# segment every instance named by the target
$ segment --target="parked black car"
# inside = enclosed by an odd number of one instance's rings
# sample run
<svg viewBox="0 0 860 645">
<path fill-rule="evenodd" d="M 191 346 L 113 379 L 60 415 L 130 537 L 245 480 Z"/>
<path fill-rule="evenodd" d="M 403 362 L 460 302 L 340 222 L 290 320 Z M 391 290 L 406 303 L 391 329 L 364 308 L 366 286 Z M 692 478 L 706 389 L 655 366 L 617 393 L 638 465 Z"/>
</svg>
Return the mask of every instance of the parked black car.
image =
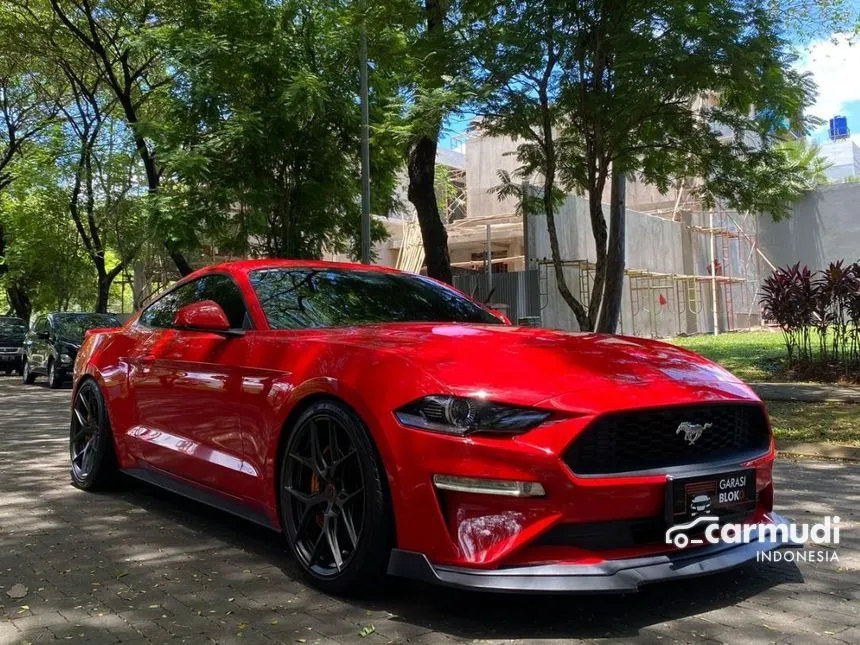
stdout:
<svg viewBox="0 0 860 645">
<path fill-rule="evenodd" d="M 33 384 L 37 375 L 47 375 L 50 388 L 59 388 L 71 371 L 86 330 L 96 328 L 119 327 L 120 323 L 116 317 L 109 314 L 87 313 L 51 313 L 37 317 L 27 335 L 24 344 L 24 358 L 22 374 L 24 384 Z"/>
<path fill-rule="evenodd" d="M 4 371 L 8 375 L 13 371 L 22 372 L 23 362 L 23 348 L 27 327 L 25 322 L 21 318 L 13 317 L 0 317 L 0 371 Z"/>
</svg>

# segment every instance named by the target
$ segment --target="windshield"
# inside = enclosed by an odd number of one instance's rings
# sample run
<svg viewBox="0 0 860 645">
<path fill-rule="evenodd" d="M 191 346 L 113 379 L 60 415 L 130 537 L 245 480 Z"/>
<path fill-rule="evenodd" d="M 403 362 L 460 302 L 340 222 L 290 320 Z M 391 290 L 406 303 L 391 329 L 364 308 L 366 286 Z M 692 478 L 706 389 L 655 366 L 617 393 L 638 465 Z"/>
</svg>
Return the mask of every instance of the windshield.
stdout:
<svg viewBox="0 0 860 645">
<path fill-rule="evenodd" d="M 66 314 L 55 317 L 56 331 L 58 337 L 74 340 L 82 340 L 85 330 L 106 327 L 116 327 L 120 326 L 118 319 L 112 315 L 106 314 L 83 313 L 81 314 Z"/>
<path fill-rule="evenodd" d="M 487 311 L 456 292 L 420 276 L 356 270 L 322 269 L 266 269 L 252 272 L 249 277 L 272 329 L 294 329 L 349 326 L 389 322 L 451 322 L 501 324 L 499 320 Z"/>
<path fill-rule="evenodd" d="M 23 336 L 28 329 L 22 319 L 16 318 L 0 318 L 0 336 Z"/>
</svg>

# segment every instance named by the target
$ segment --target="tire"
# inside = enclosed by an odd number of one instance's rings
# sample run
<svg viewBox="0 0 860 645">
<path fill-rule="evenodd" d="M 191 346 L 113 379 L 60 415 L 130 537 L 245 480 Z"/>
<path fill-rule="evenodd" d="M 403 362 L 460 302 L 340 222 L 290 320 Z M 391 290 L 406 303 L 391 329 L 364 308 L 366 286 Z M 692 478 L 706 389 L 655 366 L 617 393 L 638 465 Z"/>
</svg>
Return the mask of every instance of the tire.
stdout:
<svg viewBox="0 0 860 645">
<path fill-rule="evenodd" d="M 63 386 L 64 378 L 64 372 L 56 368 L 55 361 L 51 358 L 48 365 L 48 384 L 51 389 L 58 389 Z"/>
<path fill-rule="evenodd" d="M 22 380 L 23 384 L 27 385 L 31 385 L 35 382 L 36 374 L 30 371 L 29 362 L 25 360 L 21 372 Z"/>
<path fill-rule="evenodd" d="M 311 404 L 300 416 L 291 430 L 281 461 L 279 496 L 281 520 L 289 547 L 306 576 L 317 588 L 332 594 L 355 594 L 364 591 L 383 578 L 393 542 L 393 517 L 383 466 L 368 431 L 354 412 L 339 402 L 326 400 Z"/>
<path fill-rule="evenodd" d="M 110 488 L 116 482 L 118 469 L 111 430 L 104 399 L 96 382 L 90 378 L 81 383 L 75 394 L 70 427 L 70 454 L 72 483 L 77 487 L 87 491 Z"/>
</svg>

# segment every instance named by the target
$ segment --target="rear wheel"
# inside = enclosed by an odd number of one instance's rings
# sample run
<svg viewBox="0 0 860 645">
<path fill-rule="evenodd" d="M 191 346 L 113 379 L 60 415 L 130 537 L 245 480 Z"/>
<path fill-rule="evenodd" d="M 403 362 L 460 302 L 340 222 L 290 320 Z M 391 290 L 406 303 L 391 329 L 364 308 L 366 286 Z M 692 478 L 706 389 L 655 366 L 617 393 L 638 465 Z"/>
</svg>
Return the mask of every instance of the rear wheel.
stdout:
<svg viewBox="0 0 860 645">
<path fill-rule="evenodd" d="M 30 367 L 29 362 L 25 360 L 22 369 L 21 375 L 23 384 L 28 385 L 33 384 L 35 381 L 36 375 L 31 371 Z"/>
<path fill-rule="evenodd" d="M 281 517 L 289 545 L 301 567 L 316 586 L 333 593 L 353 593 L 364 589 L 383 576 L 392 544 L 391 511 L 384 479 L 384 470 L 371 439 L 359 418 L 348 407 L 333 401 L 323 401 L 311 405 L 300 417 L 294 427 L 283 455 L 280 485 Z"/>
<path fill-rule="evenodd" d="M 70 430 L 70 444 L 71 478 L 74 485 L 85 490 L 92 490 L 109 487 L 115 481 L 118 470 L 111 431 L 104 400 L 97 383 L 93 380 L 86 380 L 80 386 L 75 394 Z"/>
</svg>

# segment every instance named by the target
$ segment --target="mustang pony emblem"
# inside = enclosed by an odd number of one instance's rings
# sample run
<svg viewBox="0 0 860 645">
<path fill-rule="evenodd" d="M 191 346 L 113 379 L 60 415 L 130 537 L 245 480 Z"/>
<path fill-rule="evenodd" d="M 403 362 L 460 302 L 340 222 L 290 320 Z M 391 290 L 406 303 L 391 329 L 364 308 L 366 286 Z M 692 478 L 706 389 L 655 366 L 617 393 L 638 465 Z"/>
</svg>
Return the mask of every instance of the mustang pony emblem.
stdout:
<svg viewBox="0 0 860 645">
<path fill-rule="evenodd" d="M 676 428 L 676 435 L 682 432 L 684 433 L 684 440 L 686 440 L 689 445 L 693 445 L 701 437 L 705 430 L 712 427 L 712 423 L 705 423 L 704 425 L 687 422 L 683 422 Z"/>
</svg>

